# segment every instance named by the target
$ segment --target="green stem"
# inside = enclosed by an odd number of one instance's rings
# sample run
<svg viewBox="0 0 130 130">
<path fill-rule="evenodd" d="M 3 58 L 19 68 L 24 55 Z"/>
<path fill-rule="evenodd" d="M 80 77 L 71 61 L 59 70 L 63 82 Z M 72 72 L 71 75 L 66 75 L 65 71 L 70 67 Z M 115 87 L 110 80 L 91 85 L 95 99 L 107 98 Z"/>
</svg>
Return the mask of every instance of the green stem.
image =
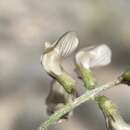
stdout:
<svg viewBox="0 0 130 130">
<path fill-rule="evenodd" d="M 109 125 L 107 120 L 111 121 L 116 120 L 116 119 L 121 121 L 122 119 L 122 117 L 120 116 L 119 112 L 116 107 L 114 103 L 111 102 L 113 101 L 110 101 L 106 96 L 102 96 L 98 95 L 100 96 L 94 96 L 96 97 L 92 99 L 95 101 L 97 102 L 95 103 L 97 103 L 105 118 L 106 122 L 106 127 L 108 130 L 109 126 Z M 88 90 L 92 89 L 90 90 L 94 89 L 96 83 L 93 77 L 91 70 L 87 70 L 89 69 L 82 68 L 81 70 L 80 68 L 80 72 L 82 76 L 83 81 L 84 81 L 85 86 Z M 109 130 L 111 130 L 110 128 Z"/>
<path fill-rule="evenodd" d="M 93 98 L 94 102 L 95 100 L 101 110 L 105 118 L 105 121 L 106 119 L 106 118 L 110 120 L 117 118 L 117 119 L 121 119 L 121 117 L 116 107 L 114 106 L 116 105 L 105 96 L 95 96 L 95 98 Z M 85 86 L 88 90 L 92 89 L 90 90 L 94 89 L 96 83 L 93 77 L 91 70 L 88 70 L 84 68 L 80 69 L 80 71 L 81 75 L 82 73 L 82 77 L 85 84 Z M 106 123 L 106 127 L 108 127 L 108 125 L 107 120 Z"/>
<path fill-rule="evenodd" d="M 87 90 L 91 90 L 94 89 L 94 88 L 96 84 L 95 80 L 92 74 L 91 70 L 87 69 L 86 69 L 81 66 L 80 68 L 80 72 L 82 76 L 82 78 L 84 82 L 85 86 Z M 108 104 L 106 107 L 104 104 L 105 101 L 109 101 L 107 97 L 106 96 L 102 96 L 98 95 L 96 98 L 96 95 L 94 99 L 93 97 L 94 102 L 95 100 L 96 102 L 99 106 L 99 107 L 104 114 L 103 109 L 104 106 L 105 110 L 109 112 L 110 113 L 113 109 L 112 105 Z"/>
<path fill-rule="evenodd" d="M 49 119 L 42 124 L 41 125 L 39 129 L 40 130 L 46 130 L 49 126 L 54 124 L 57 123 L 57 122 L 62 116 L 71 111 L 75 108 L 79 106 L 81 104 L 87 101 L 92 99 L 96 96 L 97 96 L 98 93 L 102 92 L 102 91 L 115 86 L 119 84 L 121 82 L 117 80 L 112 82 L 111 82 L 96 88 L 90 91 L 85 92 L 83 95 L 74 100 L 74 102 L 69 103 L 63 108 L 59 110 L 49 117 Z"/>
</svg>

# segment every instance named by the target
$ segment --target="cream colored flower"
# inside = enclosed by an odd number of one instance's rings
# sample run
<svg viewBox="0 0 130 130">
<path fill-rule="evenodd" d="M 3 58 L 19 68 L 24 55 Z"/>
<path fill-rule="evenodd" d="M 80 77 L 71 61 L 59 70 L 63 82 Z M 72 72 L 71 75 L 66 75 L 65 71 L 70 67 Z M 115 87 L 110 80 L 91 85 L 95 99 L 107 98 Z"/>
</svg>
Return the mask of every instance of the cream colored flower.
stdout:
<svg viewBox="0 0 130 130">
<path fill-rule="evenodd" d="M 104 66 L 109 64 L 111 61 L 111 54 L 112 56 L 111 50 L 107 45 L 103 44 L 102 45 L 96 46 L 92 46 L 81 50 L 77 53 L 75 58 L 76 60 L 76 62 L 78 66 L 82 66 L 87 69 L 94 67 Z"/>
<path fill-rule="evenodd" d="M 62 36 L 55 42 L 52 44 L 51 44 L 48 42 L 45 43 L 46 50 L 45 51 L 41 57 L 41 62 L 44 68 L 47 72 L 53 76 L 57 75 L 61 75 L 63 71 L 62 67 L 61 66 L 61 61 L 66 57 L 73 53 L 76 49 L 78 45 L 79 41 L 77 37 L 75 32 L 68 32 L 66 33 Z"/>
</svg>

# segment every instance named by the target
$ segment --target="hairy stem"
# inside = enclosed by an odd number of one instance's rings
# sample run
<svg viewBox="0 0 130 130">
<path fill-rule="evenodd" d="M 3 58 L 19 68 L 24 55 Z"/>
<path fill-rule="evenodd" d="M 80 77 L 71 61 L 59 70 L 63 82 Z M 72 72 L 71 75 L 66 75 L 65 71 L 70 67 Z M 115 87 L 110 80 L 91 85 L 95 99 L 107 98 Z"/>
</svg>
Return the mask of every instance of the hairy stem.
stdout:
<svg viewBox="0 0 130 130">
<path fill-rule="evenodd" d="M 117 81 L 110 82 L 106 84 L 99 87 L 97 87 L 94 89 L 90 91 L 85 92 L 84 94 L 74 100 L 73 102 L 69 103 L 63 108 L 57 111 L 52 115 L 50 116 L 48 120 L 41 124 L 40 128 L 38 129 L 41 130 L 46 130 L 49 126 L 54 124 L 57 123 L 57 122 L 62 116 L 71 111 L 75 108 L 82 104 L 83 103 L 94 98 L 98 95 L 98 93 L 102 92 L 102 91 L 115 86 L 119 84 L 120 82 L 119 80 L 115 80 Z"/>
<path fill-rule="evenodd" d="M 84 86 L 85 86 L 87 90 L 91 90 L 95 88 L 95 84 L 96 82 L 90 69 L 86 69 L 81 66 L 78 67 L 82 78 L 84 82 Z"/>
</svg>

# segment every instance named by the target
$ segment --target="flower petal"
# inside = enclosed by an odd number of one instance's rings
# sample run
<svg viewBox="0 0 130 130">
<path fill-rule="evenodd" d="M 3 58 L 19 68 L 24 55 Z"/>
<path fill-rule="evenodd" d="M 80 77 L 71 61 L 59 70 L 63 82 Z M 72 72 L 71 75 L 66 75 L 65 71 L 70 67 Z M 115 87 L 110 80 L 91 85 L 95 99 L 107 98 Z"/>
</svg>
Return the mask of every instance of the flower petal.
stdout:
<svg viewBox="0 0 130 130">
<path fill-rule="evenodd" d="M 63 68 L 61 66 L 61 61 L 63 58 L 68 56 L 74 52 L 74 51 L 77 47 L 79 42 L 77 37 L 75 33 L 76 32 L 68 32 L 66 33 L 62 36 L 55 42 L 52 44 L 48 43 L 50 42 L 45 42 L 45 51 L 41 57 L 41 62 L 45 70 L 50 74 L 54 76 L 55 75 L 59 75 L 63 73 Z"/>
<path fill-rule="evenodd" d="M 58 39 L 58 40 L 56 44 L 56 49 L 58 52 L 60 56 L 65 57 L 70 56 L 68 55 L 72 54 L 72 51 L 73 53 L 76 49 L 79 43 L 79 41 L 77 37 L 75 32 L 68 32 L 64 34 Z"/>
<path fill-rule="evenodd" d="M 90 65 L 91 67 L 95 67 L 108 65 L 111 61 L 111 58 L 112 54 L 111 50 L 107 45 L 103 44 L 102 45 L 95 47 L 96 48 L 89 52 L 94 56 L 92 57 L 94 57 L 92 61 L 91 59 Z"/>
<path fill-rule="evenodd" d="M 91 46 L 81 50 L 76 54 L 76 63 L 79 65 L 81 65 L 88 69 L 88 68 L 95 67 L 103 66 L 107 65 L 111 62 L 111 58 L 112 54 L 111 50 L 107 45 L 103 44 L 102 44 L 98 46 Z"/>
</svg>

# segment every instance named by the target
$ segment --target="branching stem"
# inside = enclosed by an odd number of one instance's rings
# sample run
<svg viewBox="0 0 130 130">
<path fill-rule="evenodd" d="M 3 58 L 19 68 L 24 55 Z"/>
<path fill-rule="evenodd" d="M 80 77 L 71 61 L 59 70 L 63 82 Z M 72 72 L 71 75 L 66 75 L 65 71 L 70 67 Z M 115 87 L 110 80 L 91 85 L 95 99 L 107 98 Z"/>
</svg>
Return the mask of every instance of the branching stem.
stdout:
<svg viewBox="0 0 130 130">
<path fill-rule="evenodd" d="M 99 95 L 97 94 L 105 90 L 113 87 L 119 84 L 121 82 L 118 80 L 114 80 L 116 81 L 110 82 L 108 83 L 95 88 L 95 89 L 85 92 L 84 94 L 74 100 L 73 102 L 69 103 L 63 108 L 55 112 L 54 114 L 50 116 L 48 120 L 41 124 L 40 128 L 38 129 L 41 130 L 47 130 L 48 127 L 56 123 L 57 123 L 57 122 L 62 116 L 71 111 L 75 108 L 82 104 L 83 103 L 94 98 L 95 98 L 95 96 Z"/>
</svg>

